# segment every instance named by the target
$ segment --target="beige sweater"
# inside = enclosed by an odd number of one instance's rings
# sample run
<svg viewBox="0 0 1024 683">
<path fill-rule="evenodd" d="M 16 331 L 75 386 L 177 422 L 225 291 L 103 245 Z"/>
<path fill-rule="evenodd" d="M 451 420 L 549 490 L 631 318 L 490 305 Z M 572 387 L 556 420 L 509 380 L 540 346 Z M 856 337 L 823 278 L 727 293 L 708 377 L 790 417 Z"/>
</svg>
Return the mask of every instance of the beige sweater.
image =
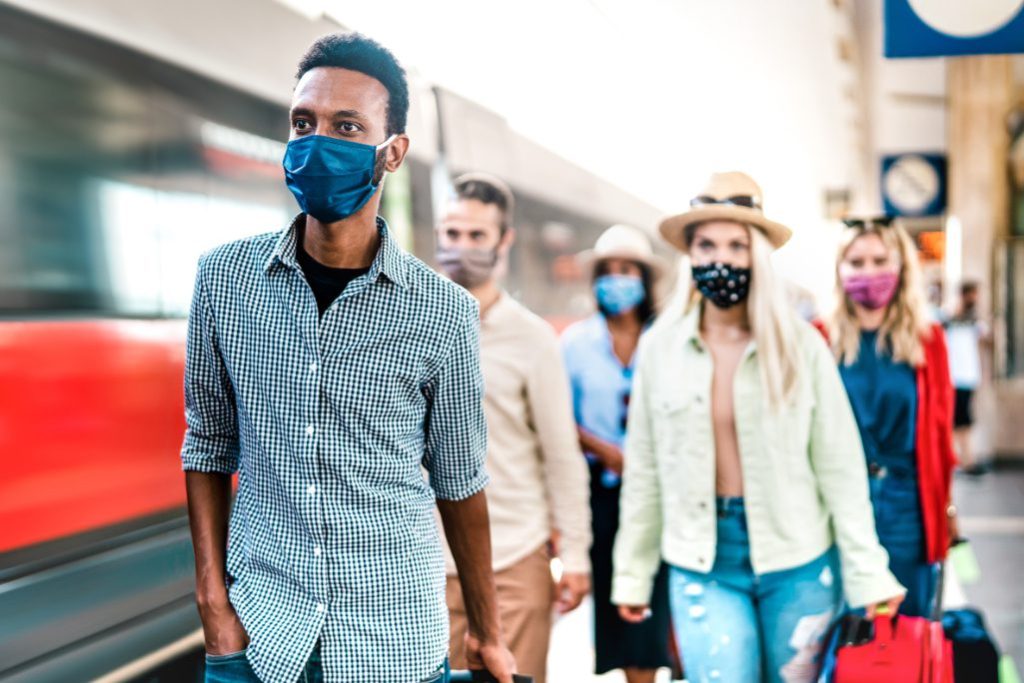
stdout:
<svg viewBox="0 0 1024 683">
<path fill-rule="evenodd" d="M 486 490 L 489 507 L 494 569 L 500 572 L 526 557 L 549 539 L 554 529 L 561 533 L 561 559 L 567 572 L 588 573 L 591 538 L 588 471 L 578 443 L 569 387 L 555 330 L 505 293 L 486 313 L 481 323 L 481 365 L 485 388 L 484 405 L 488 431 L 487 470 L 491 480 Z M 455 566 L 446 545 L 446 564 L 449 575 L 455 574 Z"/>
</svg>

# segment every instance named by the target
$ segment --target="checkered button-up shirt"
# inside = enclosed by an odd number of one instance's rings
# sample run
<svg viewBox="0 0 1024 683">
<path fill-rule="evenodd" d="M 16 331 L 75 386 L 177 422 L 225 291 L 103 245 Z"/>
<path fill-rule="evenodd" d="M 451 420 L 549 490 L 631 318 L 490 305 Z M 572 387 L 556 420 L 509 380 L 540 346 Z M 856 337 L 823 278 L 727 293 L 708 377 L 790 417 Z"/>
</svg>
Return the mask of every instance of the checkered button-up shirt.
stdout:
<svg viewBox="0 0 1024 683">
<path fill-rule="evenodd" d="M 237 495 L 230 519 L 227 567 L 230 599 L 250 637 L 247 658 L 263 682 L 294 682 L 319 639 L 326 681 L 414 682 L 433 679 L 446 657 L 448 632 L 441 547 L 433 515 L 435 498 L 459 500 L 483 490 L 486 437 L 478 356 L 478 316 L 474 299 L 395 245 L 379 218 L 380 248 L 368 273 L 353 280 L 320 319 L 314 297 L 296 261 L 296 231 L 301 216 L 285 231 L 229 243 L 201 258 L 189 322 L 185 385 L 187 430 L 182 451 L 184 470 L 239 474 Z"/>
</svg>

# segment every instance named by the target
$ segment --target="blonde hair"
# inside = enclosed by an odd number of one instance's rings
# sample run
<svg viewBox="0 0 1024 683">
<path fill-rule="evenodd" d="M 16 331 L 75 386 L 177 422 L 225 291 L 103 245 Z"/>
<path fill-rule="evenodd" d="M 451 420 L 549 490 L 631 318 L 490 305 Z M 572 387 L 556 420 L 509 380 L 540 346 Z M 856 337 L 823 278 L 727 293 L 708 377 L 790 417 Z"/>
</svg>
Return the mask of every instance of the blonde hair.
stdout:
<svg viewBox="0 0 1024 683">
<path fill-rule="evenodd" d="M 850 365 L 856 361 L 859 354 L 861 329 L 857 320 L 853 303 L 844 291 L 839 274 L 839 267 L 849 249 L 856 240 L 869 235 L 876 235 L 891 253 L 897 256 L 900 263 L 899 280 L 895 294 L 887 307 L 877 340 L 878 350 L 891 352 L 894 361 L 907 363 L 917 368 L 924 362 L 923 341 L 931 335 L 931 321 L 927 311 L 923 280 L 917 249 L 907 232 L 897 224 L 884 227 L 846 228 L 841 235 L 836 263 L 835 296 L 835 308 L 828 326 L 833 353 L 843 364 Z"/>
<path fill-rule="evenodd" d="M 782 281 L 777 277 L 771 262 L 772 247 L 766 236 L 758 228 L 741 223 L 748 231 L 751 241 L 751 282 L 748 300 L 748 312 L 749 322 L 757 348 L 757 357 L 762 385 L 772 406 L 776 408 L 791 404 L 798 390 L 801 362 L 798 352 L 797 336 L 798 332 L 796 315 L 788 301 Z M 703 297 L 697 289 L 693 286 L 686 310 L 702 304 Z M 687 243 L 691 242 L 696 231 L 687 231 Z"/>
</svg>

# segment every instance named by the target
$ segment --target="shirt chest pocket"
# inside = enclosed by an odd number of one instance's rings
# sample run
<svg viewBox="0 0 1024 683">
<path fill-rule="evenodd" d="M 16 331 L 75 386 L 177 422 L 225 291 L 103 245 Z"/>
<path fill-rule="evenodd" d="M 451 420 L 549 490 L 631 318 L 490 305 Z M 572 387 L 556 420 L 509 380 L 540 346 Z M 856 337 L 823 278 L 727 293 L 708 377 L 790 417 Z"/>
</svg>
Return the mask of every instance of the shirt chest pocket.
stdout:
<svg viewBox="0 0 1024 683">
<path fill-rule="evenodd" d="M 651 400 L 650 417 L 655 449 L 659 454 L 680 455 L 690 428 L 694 409 L 694 400 L 683 391 L 663 392 L 652 394 Z"/>
<path fill-rule="evenodd" d="M 326 398 L 345 412 L 368 419 L 390 421 L 408 419 L 420 419 L 423 399 L 421 387 L 424 373 L 420 360 L 396 349 L 362 348 L 330 359 L 333 372 L 323 388 Z"/>
<path fill-rule="evenodd" d="M 756 416 L 759 437 L 759 446 L 771 459 L 775 466 L 786 472 L 786 476 L 792 478 L 803 478 L 812 476 L 809 448 L 815 406 L 801 393 L 784 410 L 774 411 L 767 407 Z"/>
</svg>

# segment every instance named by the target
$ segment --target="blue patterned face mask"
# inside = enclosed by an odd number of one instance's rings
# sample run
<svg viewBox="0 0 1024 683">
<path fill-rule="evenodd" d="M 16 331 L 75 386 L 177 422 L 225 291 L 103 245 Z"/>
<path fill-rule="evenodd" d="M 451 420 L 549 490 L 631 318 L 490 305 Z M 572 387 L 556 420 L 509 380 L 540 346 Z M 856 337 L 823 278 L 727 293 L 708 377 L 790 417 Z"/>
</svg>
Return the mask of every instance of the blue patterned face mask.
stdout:
<svg viewBox="0 0 1024 683">
<path fill-rule="evenodd" d="M 283 162 L 286 183 L 304 212 L 324 223 L 332 223 L 348 217 L 359 211 L 373 195 L 379 186 L 374 180 L 377 152 L 391 144 L 397 136 L 393 135 L 380 145 L 375 146 L 319 135 L 307 135 L 288 142 Z"/>
<path fill-rule="evenodd" d="M 594 294 L 602 311 L 610 315 L 618 315 L 632 310 L 642 302 L 646 293 L 642 279 L 637 276 L 615 274 L 599 276 L 594 283 Z"/>
</svg>

